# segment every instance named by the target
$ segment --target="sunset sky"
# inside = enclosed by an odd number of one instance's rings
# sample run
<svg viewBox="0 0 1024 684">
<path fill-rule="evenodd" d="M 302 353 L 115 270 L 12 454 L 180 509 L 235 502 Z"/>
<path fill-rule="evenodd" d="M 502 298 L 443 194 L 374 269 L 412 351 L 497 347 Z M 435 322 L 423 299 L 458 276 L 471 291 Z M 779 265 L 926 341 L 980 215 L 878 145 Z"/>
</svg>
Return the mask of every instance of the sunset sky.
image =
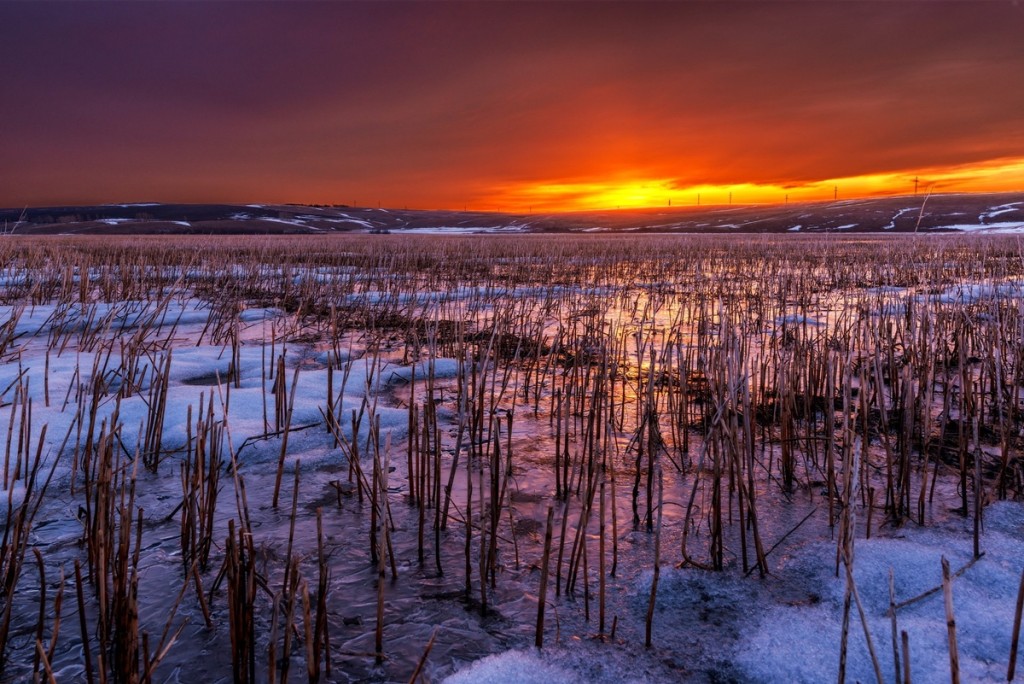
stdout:
<svg viewBox="0 0 1024 684">
<path fill-rule="evenodd" d="M 0 2 L 0 206 L 130 202 L 301 202 L 511 211 L 543 211 L 694 204 L 699 192 L 704 203 L 780 202 L 856 196 L 913 193 L 913 179 L 936 192 L 1024 190 L 1024 2 L 564 2 L 258 2 Z"/>
</svg>

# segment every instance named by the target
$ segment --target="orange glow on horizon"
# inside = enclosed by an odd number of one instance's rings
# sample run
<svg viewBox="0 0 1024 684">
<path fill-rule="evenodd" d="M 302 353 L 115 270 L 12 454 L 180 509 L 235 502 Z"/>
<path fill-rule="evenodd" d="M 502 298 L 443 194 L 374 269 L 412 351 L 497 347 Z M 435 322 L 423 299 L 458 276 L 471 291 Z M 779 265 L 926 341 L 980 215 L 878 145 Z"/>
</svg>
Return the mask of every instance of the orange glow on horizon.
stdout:
<svg viewBox="0 0 1024 684">
<path fill-rule="evenodd" d="M 639 178 L 623 176 L 621 180 L 605 180 L 589 179 L 524 183 L 502 186 L 483 196 L 473 204 L 486 210 L 519 213 L 591 211 L 705 205 L 752 204 L 771 204 L 839 200 L 869 197 L 927 193 L 1024 191 L 1024 157 L 979 163 L 826 179 L 810 182 L 786 183 L 738 183 L 725 185 L 686 184 L 670 178 Z"/>
</svg>

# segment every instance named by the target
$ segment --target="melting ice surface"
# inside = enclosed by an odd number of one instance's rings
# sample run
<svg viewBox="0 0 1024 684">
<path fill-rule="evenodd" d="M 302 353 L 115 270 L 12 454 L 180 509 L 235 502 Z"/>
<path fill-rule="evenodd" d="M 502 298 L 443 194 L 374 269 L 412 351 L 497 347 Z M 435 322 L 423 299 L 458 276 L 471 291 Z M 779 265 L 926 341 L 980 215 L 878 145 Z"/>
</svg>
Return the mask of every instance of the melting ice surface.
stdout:
<svg viewBox="0 0 1024 684">
<path fill-rule="evenodd" d="M 725 572 L 675 567 L 683 525 L 680 504 L 689 493 L 689 480 L 667 473 L 664 539 L 651 649 L 643 648 L 644 624 L 652 582 L 653 538 L 629 527 L 626 477 L 618 496 L 620 569 L 609 581 L 606 637 L 598 639 L 595 568 L 590 566 L 588 587 L 550 600 L 544 650 L 533 649 L 544 513 L 551 499 L 549 420 L 518 409 L 511 442 L 517 461 L 507 535 L 517 532 L 514 557 L 507 537 L 502 539 L 501 570 L 489 612 L 481 616 L 478 604 L 463 597 L 461 532 L 442 538 L 445 575 L 419 563 L 416 551 L 416 510 L 403 502 L 409 482 L 404 456 L 408 418 L 406 384 L 425 375 L 429 366 L 386 354 L 375 364 L 356 340 L 341 360 L 347 377 L 341 401 L 346 412 L 376 401 L 374 412 L 391 441 L 389 483 L 399 579 L 386 586 L 385 641 L 388 663 L 378 666 L 372 659 L 376 570 L 368 563 L 366 509 L 343 484 L 348 466 L 324 428 L 327 351 L 313 341 L 288 344 L 286 380 L 298 368 L 290 446 L 285 459 L 285 501 L 291 502 L 290 484 L 299 470 L 297 553 L 303 556 L 306 579 L 314 578 L 315 510 L 321 508 L 332 562 L 330 619 L 337 681 L 394 681 L 408 678 L 435 629 L 438 638 L 426 667 L 428 677 L 453 682 L 616 682 L 669 681 L 816 682 L 836 680 L 846 580 L 836 575 L 835 544 L 821 515 L 799 525 L 818 500 L 802 494 L 789 501 L 769 491 L 762 494 L 774 510 L 764 529 L 768 544 L 781 543 L 771 556 L 769 577 L 743 577 L 734 556 Z M 270 326 L 288 317 L 280 310 L 258 306 L 241 312 L 240 381 L 229 389 L 231 347 L 203 336 L 213 314 L 208 302 L 187 298 L 158 311 L 148 302 L 122 302 L 61 310 L 54 305 L 0 308 L 4 320 L 12 320 L 23 352 L 0 366 L 0 435 L 12 427 L 11 388 L 27 378 L 35 428 L 47 424 L 46 466 L 54 465 L 53 497 L 46 500 L 32 542 L 45 551 L 51 585 L 81 557 L 77 499 L 67 493 L 72 476 L 69 456 L 56 457 L 61 438 L 74 428 L 76 396 L 83 388 L 82 374 L 105 368 L 109 394 L 97 408 L 101 421 L 119 410 L 125 454 L 137 448 L 154 374 L 171 355 L 163 449 L 177 455 L 189 441 L 188 409 L 213 400 L 217 416 L 227 412 L 232 445 L 249 492 L 260 564 L 272 588 L 280 583 L 289 529 L 288 505 L 275 510 L 268 502 L 282 443 L 267 428 L 268 367 L 274 355 L 266 341 Z M 985 508 L 984 556 L 953 582 L 961 668 L 965 681 L 1003 681 L 1024 550 L 1024 506 L 998 501 Z M 888 590 L 888 570 L 894 572 L 897 603 L 911 599 L 940 584 L 940 556 L 946 556 L 956 570 L 972 560 L 970 521 L 939 510 L 930 513 L 930 526 L 877 529 L 871 540 L 857 536 L 854 574 L 876 656 L 886 679 L 894 672 Z M 155 474 L 140 473 L 138 503 L 146 512 L 140 594 L 143 628 L 159 634 L 182 579 L 175 506 L 181 499 L 177 460 L 171 458 Z M 207 629 L 191 595 L 177 614 L 187 625 L 159 672 L 169 681 L 195 680 L 199 658 L 204 669 L 228 682 L 231 669 L 224 628 Z M 914 681 L 944 681 L 948 676 L 947 629 L 940 591 L 896 611 L 899 628 L 908 632 Z M 117 345 L 45 353 L 47 337 L 56 330 L 86 332 L 99 320 L 118 337 L 136 334 L 147 324 L 175 328 L 169 345 L 128 363 Z M 881 289 L 874 295 L 895 307 L 914 301 L 945 305 L 1021 295 L 1019 281 L 996 285 L 969 283 L 924 296 L 899 288 Z M 437 357 L 432 374 L 444 389 L 437 406 L 445 433 L 444 468 L 450 466 L 455 431 L 452 386 L 459 361 Z M 874 674 L 863 627 L 854 608 L 849 626 L 848 681 L 873 681 Z M 82 679 L 81 642 L 71 614 L 53 661 L 59 681 Z M 834 324 L 835 312 L 810 310 L 815 316 L 791 310 L 769 320 L 773 326 L 816 334 Z M 217 527 L 237 515 L 229 485 L 221 495 Z M 32 625 L 35 601 L 18 606 L 15 624 Z M 32 633 L 24 627 L 13 636 L 18 653 L 30 652 Z M 210 602 L 217 624 L 227 623 L 223 591 Z M 551 286 L 502 290 L 505 295 L 542 297 Z M 19 480 L 0 496 L 16 506 L 26 494 Z M 365 445 L 365 423 L 357 434 L 343 421 L 342 436 Z M 270 617 L 260 615 L 260 647 L 267 647 Z M 436 296 L 422 291 L 403 294 L 412 305 Z M 39 595 L 33 578 L 23 580 L 26 598 Z M 28 676 L 28 662 L 10 664 L 16 676 Z M 128 383 L 135 388 L 117 404 L 112 397 Z M 295 652 L 292 674 L 302 673 L 303 653 Z M 456 502 L 465 501 L 465 482 L 455 482 Z M 65 580 L 67 606 L 75 585 Z M 467 298 L 477 291 L 468 288 L 453 295 Z M 205 577 L 208 592 L 218 568 Z M 590 530 L 591 554 L 596 546 L 596 531 Z M 300 275 L 324 280 L 323 272 Z"/>
<path fill-rule="evenodd" d="M 445 680 L 450 683 L 540 681 L 602 682 L 666 680 L 812 683 L 837 680 L 846 579 L 835 575 L 835 545 L 824 541 L 808 541 L 792 549 L 769 578 L 762 581 L 743 580 L 727 574 L 667 568 L 662 573 L 655 618 L 656 638 L 652 651 L 644 652 L 642 640 L 613 650 L 606 644 L 582 641 L 545 650 L 521 649 L 483 658 Z M 962 681 L 981 682 L 1005 681 L 1014 611 L 1024 556 L 1024 508 L 1019 503 L 999 502 L 986 508 L 984 555 L 952 583 Z M 888 573 L 894 571 L 896 605 L 941 586 L 941 557 L 946 555 L 954 572 L 972 561 L 972 540 L 968 524 L 958 518 L 937 529 L 904 529 L 886 536 L 856 540 L 854 575 L 872 641 L 885 681 L 893 681 L 894 663 L 889 612 Z M 949 679 L 948 634 L 941 590 L 897 610 L 898 630 L 908 632 L 913 681 L 937 682 Z M 850 622 L 847 681 L 876 681 L 863 629 L 854 606 Z M 699 652 L 704 671 L 659 671 L 650 661 L 672 662 L 674 653 Z M 625 601 L 638 615 L 645 609 L 652 575 L 646 571 L 625 593 Z"/>
</svg>

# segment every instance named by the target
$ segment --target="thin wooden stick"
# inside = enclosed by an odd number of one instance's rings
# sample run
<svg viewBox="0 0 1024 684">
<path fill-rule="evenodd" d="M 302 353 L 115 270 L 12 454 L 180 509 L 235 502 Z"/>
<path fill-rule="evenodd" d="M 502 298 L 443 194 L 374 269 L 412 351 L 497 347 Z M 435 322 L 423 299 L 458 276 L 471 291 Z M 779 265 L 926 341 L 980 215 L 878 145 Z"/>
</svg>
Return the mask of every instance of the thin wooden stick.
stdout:
<svg viewBox="0 0 1024 684">
<path fill-rule="evenodd" d="M 414 684 L 419 677 L 425 664 L 433 645 L 439 628 L 435 627 L 422 655 L 418 662 L 417 666 L 409 680 L 409 684 Z"/>
<path fill-rule="evenodd" d="M 553 532 L 553 506 L 549 506 L 546 521 L 546 528 L 540 580 L 540 586 L 538 600 L 538 611 L 535 640 L 535 644 L 538 649 L 543 647 L 544 616 L 549 570 L 550 555 Z"/>
<path fill-rule="evenodd" d="M 37 639 L 36 644 L 36 652 L 41 661 L 50 684 L 57 684 L 57 681 L 52 670 L 51 666 L 44 647 L 42 641 Z"/>
<path fill-rule="evenodd" d="M 94 682 L 91 653 L 87 628 L 83 585 L 80 562 L 76 558 L 74 563 L 80 630 L 85 664 L 86 682 L 90 684 Z"/>
<path fill-rule="evenodd" d="M 896 604 L 895 608 L 899 610 L 935 594 L 943 590 L 943 585 L 938 585 L 912 598 Z M 951 579 L 955 579 L 960 576 L 977 562 L 981 558 L 986 554 L 983 551 L 979 557 L 974 557 L 958 570 L 951 575 Z"/>
<path fill-rule="evenodd" d="M 901 675 L 897 620 L 895 604 L 895 589 L 894 570 L 890 566 L 888 576 L 889 602 L 889 613 L 891 624 L 891 629 L 892 647 L 894 662 L 894 680 L 895 684 L 900 684 L 901 680 Z"/>
<path fill-rule="evenodd" d="M 956 630 L 952 592 L 952 580 L 948 561 L 944 555 L 941 559 L 943 579 L 942 586 L 943 590 L 945 611 L 947 623 L 950 667 L 952 684 L 959 684 L 960 680 L 959 663 Z"/>
<path fill-rule="evenodd" d="M 1014 679 L 1019 639 L 1021 630 L 1022 614 L 1024 610 L 1024 570 L 1022 570 L 1016 605 L 1010 652 L 1007 681 L 1011 681 Z"/>
<path fill-rule="evenodd" d="M 663 505 L 663 480 L 660 463 L 655 461 L 657 473 L 658 497 L 657 522 L 655 532 L 654 566 L 651 589 L 646 618 L 645 633 L 645 647 L 650 649 L 652 645 L 652 628 L 658 582 L 660 574 L 660 553 Z"/>
<path fill-rule="evenodd" d="M 904 684 L 912 684 L 911 671 L 910 656 L 909 637 L 907 631 L 903 630 L 901 634 L 903 665 L 903 680 Z"/>
</svg>

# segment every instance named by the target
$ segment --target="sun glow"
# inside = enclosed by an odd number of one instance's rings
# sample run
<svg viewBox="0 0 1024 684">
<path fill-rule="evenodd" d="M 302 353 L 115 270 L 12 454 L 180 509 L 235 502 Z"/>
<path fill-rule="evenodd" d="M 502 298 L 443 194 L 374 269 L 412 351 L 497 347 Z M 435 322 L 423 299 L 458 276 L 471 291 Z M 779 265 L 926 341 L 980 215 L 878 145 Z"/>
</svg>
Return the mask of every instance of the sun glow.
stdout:
<svg viewBox="0 0 1024 684">
<path fill-rule="evenodd" d="M 839 200 L 864 197 L 934 192 L 995 192 L 1024 190 L 1024 159 L 1015 158 L 965 165 L 916 169 L 894 172 L 825 179 L 811 182 L 740 183 L 724 185 L 693 184 L 674 178 L 624 178 L 620 180 L 558 180 L 502 186 L 482 198 L 479 204 L 493 210 L 529 213 L 587 211 L 707 205 L 758 204 Z"/>
</svg>

